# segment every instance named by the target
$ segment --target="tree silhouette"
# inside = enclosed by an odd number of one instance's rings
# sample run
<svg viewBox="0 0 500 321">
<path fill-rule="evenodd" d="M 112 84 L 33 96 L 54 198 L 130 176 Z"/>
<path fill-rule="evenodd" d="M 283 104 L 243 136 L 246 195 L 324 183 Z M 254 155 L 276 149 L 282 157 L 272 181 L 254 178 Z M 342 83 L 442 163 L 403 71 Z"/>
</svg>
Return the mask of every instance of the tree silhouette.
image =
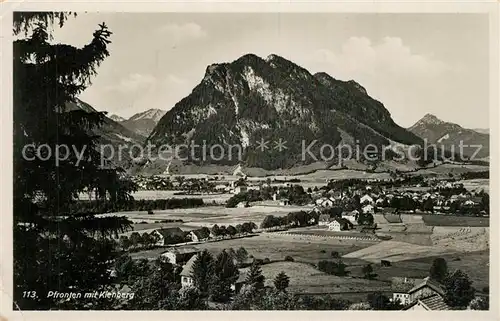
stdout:
<svg viewBox="0 0 500 321">
<path fill-rule="evenodd" d="M 284 292 L 289 285 L 290 278 L 284 273 L 286 272 L 282 271 L 275 277 L 274 282 L 273 282 L 276 289 Z"/>
<path fill-rule="evenodd" d="M 264 287 L 264 284 L 265 278 L 262 274 L 262 271 L 259 265 L 254 261 L 249 270 L 248 274 L 246 278 L 245 283 L 252 286 L 256 289 L 260 289 Z"/>
<path fill-rule="evenodd" d="M 448 273 L 447 263 L 445 259 L 443 258 L 437 258 L 435 259 L 434 259 L 429 272 L 429 276 L 433 279 L 439 282 L 443 282 L 446 277 L 447 277 Z"/>
<path fill-rule="evenodd" d="M 121 170 L 102 166 L 100 154 L 97 149 L 98 139 L 94 132 L 104 121 L 105 113 L 82 109 L 76 98 L 89 84 L 99 65 L 110 54 L 107 49 L 111 33 L 103 22 L 99 25 L 90 43 L 80 48 L 64 44 L 53 43 L 50 29 L 55 23 L 62 27 L 71 14 L 59 12 L 15 12 L 13 29 L 16 39 L 13 43 L 14 129 L 13 157 L 14 179 L 14 300 L 21 309 L 55 309 L 59 308 L 88 309 L 102 308 L 114 302 L 87 300 L 63 301 L 47 297 L 48 291 L 71 292 L 90 292 L 107 289 L 113 283 L 108 271 L 118 254 L 115 242 L 108 237 L 131 228 L 131 222 L 123 217 L 98 218 L 90 214 L 72 215 L 66 218 L 53 218 L 67 210 L 78 194 L 91 190 L 96 192 L 100 199 L 115 202 L 128 201 L 135 185 L 123 179 Z M 82 152 L 79 156 L 71 152 L 65 157 L 67 153 L 55 146 L 66 146 Z M 37 297 L 33 299 L 23 297 L 23 291 L 36 291 Z M 50 156 L 47 147 L 53 148 Z"/>
<path fill-rule="evenodd" d="M 210 287 L 213 283 L 214 271 L 214 259 L 212 255 L 206 250 L 205 250 L 199 254 L 195 260 L 192 267 L 192 275 L 194 286 L 201 292 L 204 297 L 208 297 Z"/>
<path fill-rule="evenodd" d="M 238 277 L 239 272 L 233 261 L 233 260 L 229 253 L 224 250 L 217 256 L 214 265 L 214 276 L 213 283 L 210 289 L 211 296 L 213 301 L 220 302 L 226 302 L 230 299 L 232 291 L 231 287 L 236 281 Z"/>
</svg>

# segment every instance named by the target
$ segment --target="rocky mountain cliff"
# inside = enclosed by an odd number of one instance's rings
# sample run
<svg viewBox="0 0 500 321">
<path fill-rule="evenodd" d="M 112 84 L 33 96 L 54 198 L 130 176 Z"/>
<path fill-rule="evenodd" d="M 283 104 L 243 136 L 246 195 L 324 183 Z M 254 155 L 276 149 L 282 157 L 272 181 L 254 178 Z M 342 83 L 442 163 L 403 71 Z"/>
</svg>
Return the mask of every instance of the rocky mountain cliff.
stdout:
<svg viewBox="0 0 500 321">
<path fill-rule="evenodd" d="M 481 146 L 480 150 L 473 158 L 478 159 L 489 157 L 489 134 L 484 133 L 480 133 L 471 129 L 464 128 L 457 124 L 444 121 L 431 114 L 427 114 L 408 129 L 410 131 L 423 139 L 427 140 L 428 144 L 435 144 L 447 150 L 453 150 L 455 154 L 460 152 L 460 143 L 464 144 L 463 152 L 464 156 L 471 157 L 476 152 L 477 148 L 471 146 L 474 145 Z"/>
<path fill-rule="evenodd" d="M 363 149 L 367 144 L 390 145 L 396 142 L 408 145 L 421 143 L 421 139 L 395 123 L 382 103 L 370 97 L 365 89 L 354 81 L 340 81 L 324 73 L 311 74 L 305 69 L 277 55 L 271 55 L 264 59 L 252 54 L 247 54 L 230 63 L 213 64 L 207 67 L 204 77 L 188 96 L 180 101 L 162 117 L 148 139 L 154 145 L 168 144 L 172 145 L 196 143 L 202 145 L 204 140 L 208 146 L 229 144 L 243 146 L 242 162 L 233 154 L 227 152 L 221 160 L 207 158 L 204 162 L 193 159 L 202 156 L 197 154 L 187 162 L 198 164 L 210 164 L 233 165 L 242 163 L 248 167 L 258 167 L 267 169 L 286 168 L 314 162 L 314 157 L 303 157 L 303 147 L 317 139 L 316 144 L 308 150 L 322 161 L 320 147 L 324 144 L 335 146 L 341 143 L 352 145 L 358 144 Z M 280 139 L 286 142 L 286 149 L 277 150 L 275 144 Z M 261 140 L 269 142 L 268 148 L 262 151 L 256 143 Z M 330 150 L 323 148 L 323 155 L 330 156 Z"/>
</svg>

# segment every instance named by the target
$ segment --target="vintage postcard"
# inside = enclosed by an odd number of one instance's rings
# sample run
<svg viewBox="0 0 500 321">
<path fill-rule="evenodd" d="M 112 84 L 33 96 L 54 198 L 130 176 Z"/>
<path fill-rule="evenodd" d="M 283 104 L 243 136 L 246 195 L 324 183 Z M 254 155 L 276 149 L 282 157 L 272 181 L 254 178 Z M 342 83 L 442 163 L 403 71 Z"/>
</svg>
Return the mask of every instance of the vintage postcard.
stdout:
<svg viewBox="0 0 500 321">
<path fill-rule="evenodd" d="M 3 185 L 1 314 L 8 319 L 52 318 L 50 311 L 123 311 L 173 311 L 225 311 L 367 311 L 405 318 L 426 311 L 454 312 L 453 317 L 498 319 L 498 163 L 498 5 L 493 2 L 428 6 L 414 4 L 272 3 L 117 3 L 93 4 L 7 2 L 2 5 L 2 105 L 7 152 L 2 157 Z"/>
</svg>

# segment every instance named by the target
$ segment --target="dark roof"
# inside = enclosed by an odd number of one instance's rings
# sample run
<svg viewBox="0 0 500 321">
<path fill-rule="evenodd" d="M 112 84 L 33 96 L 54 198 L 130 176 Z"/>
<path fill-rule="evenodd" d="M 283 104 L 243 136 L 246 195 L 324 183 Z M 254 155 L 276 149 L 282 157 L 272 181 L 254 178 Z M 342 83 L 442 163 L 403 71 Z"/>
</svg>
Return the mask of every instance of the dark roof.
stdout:
<svg viewBox="0 0 500 321">
<path fill-rule="evenodd" d="M 198 256 L 199 255 L 195 255 L 191 257 L 184 266 L 180 274 L 182 276 L 186 276 L 191 277 L 193 270 L 193 265 L 196 260 Z"/>
<path fill-rule="evenodd" d="M 444 295 L 444 291 L 441 285 L 437 282 L 433 280 L 428 277 L 426 277 L 422 282 L 418 284 L 408 291 L 410 294 L 426 286 L 430 288 L 436 292 L 441 295 Z"/>
<path fill-rule="evenodd" d="M 166 237 L 179 236 L 183 236 L 184 234 L 184 232 L 178 227 L 174 227 L 176 228 L 167 228 L 157 229 L 156 231 L 166 238 Z"/>
<path fill-rule="evenodd" d="M 451 310 L 451 309 L 444 301 L 443 297 L 439 295 L 435 294 L 433 295 L 419 299 L 415 301 L 411 304 L 409 306 L 405 307 L 405 310 L 407 310 L 413 306 L 414 306 L 419 303 L 423 305 L 427 310 Z"/>
</svg>

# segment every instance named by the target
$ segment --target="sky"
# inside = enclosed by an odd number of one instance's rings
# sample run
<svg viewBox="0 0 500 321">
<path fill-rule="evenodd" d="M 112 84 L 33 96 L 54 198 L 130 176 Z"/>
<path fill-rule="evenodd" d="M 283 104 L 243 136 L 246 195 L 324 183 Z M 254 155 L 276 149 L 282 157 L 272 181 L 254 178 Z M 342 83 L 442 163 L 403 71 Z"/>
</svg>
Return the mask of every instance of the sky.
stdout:
<svg viewBox="0 0 500 321">
<path fill-rule="evenodd" d="M 489 41 L 487 16 L 478 14 L 433 14 L 271 13 L 80 13 L 76 18 L 72 18 L 61 28 L 54 29 L 54 41 L 81 46 L 89 42 L 99 23 L 105 22 L 113 33 L 109 47 L 110 55 L 101 65 L 91 85 L 79 97 L 99 110 L 126 117 L 151 108 L 169 110 L 180 100 L 191 93 L 192 89 L 202 80 L 207 66 L 214 63 L 230 62 L 247 53 L 253 53 L 264 58 L 271 54 L 278 54 L 305 68 L 311 73 L 326 72 L 336 79 L 347 80 L 353 79 L 365 87 L 370 96 L 382 102 L 398 125 L 409 127 L 429 112 L 444 120 L 457 123 L 468 128 L 489 128 Z"/>
</svg>

